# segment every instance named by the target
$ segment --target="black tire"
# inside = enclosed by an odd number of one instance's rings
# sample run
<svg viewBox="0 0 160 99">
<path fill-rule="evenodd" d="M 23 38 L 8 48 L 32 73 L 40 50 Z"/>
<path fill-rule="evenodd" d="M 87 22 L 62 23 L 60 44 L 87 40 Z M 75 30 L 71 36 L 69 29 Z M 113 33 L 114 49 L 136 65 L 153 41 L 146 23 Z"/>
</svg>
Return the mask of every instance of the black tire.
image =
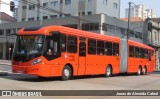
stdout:
<svg viewBox="0 0 160 99">
<path fill-rule="evenodd" d="M 147 73 L 147 67 L 145 66 L 144 68 L 143 75 L 146 75 Z"/>
<path fill-rule="evenodd" d="M 138 76 L 142 74 L 142 68 L 140 67 L 139 66 L 137 74 Z"/>
<path fill-rule="evenodd" d="M 62 75 L 62 80 L 65 81 L 70 79 L 71 77 L 72 71 L 71 73 L 71 68 L 67 65 L 63 68 Z"/>
<path fill-rule="evenodd" d="M 111 66 L 107 66 L 106 70 L 105 71 L 105 76 L 107 77 L 111 77 L 112 75 L 112 70 Z"/>
</svg>

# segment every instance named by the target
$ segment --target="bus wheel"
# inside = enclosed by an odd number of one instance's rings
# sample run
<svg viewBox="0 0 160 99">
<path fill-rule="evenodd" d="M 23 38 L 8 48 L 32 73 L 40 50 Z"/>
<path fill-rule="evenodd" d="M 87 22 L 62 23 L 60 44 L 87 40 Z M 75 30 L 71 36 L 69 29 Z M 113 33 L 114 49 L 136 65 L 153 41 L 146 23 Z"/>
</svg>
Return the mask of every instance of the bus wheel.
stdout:
<svg viewBox="0 0 160 99">
<path fill-rule="evenodd" d="M 71 77 L 71 68 L 70 67 L 66 65 L 63 69 L 62 74 L 62 80 L 64 80 L 65 81 L 70 79 Z"/>
<path fill-rule="evenodd" d="M 140 66 L 138 69 L 138 70 L 137 74 L 140 75 L 142 74 L 142 70 Z"/>
<path fill-rule="evenodd" d="M 147 73 L 147 67 L 145 65 L 143 72 L 144 75 L 148 74 Z"/>
<path fill-rule="evenodd" d="M 112 74 L 112 70 L 111 66 L 109 66 L 106 68 L 105 75 L 106 77 L 110 77 Z"/>
</svg>

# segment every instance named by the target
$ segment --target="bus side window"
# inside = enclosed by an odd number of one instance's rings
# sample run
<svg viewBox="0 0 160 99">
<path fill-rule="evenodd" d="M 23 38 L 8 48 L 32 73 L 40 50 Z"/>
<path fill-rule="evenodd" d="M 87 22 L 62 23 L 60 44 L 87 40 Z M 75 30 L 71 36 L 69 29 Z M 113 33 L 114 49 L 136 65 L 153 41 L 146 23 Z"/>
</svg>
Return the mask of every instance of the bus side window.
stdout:
<svg viewBox="0 0 160 99">
<path fill-rule="evenodd" d="M 61 52 L 66 52 L 66 47 L 67 43 L 66 45 L 67 36 L 63 34 L 61 34 Z"/>
<path fill-rule="evenodd" d="M 77 53 L 77 37 L 75 36 L 68 36 L 68 52 L 71 53 Z"/>
<path fill-rule="evenodd" d="M 151 54 L 152 56 L 151 51 L 149 51 L 149 53 L 148 58 L 150 62 L 151 60 Z"/>
<path fill-rule="evenodd" d="M 138 58 L 139 58 L 139 48 L 137 47 L 135 47 L 135 57 Z"/>
<path fill-rule="evenodd" d="M 149 50 L 145 49 L 145 57 L 147 60 L 148 56 L 148 51 Z"/>
<path fill-rule="evenodd" d="M 58 51 L 58 43 L 55 41 L 54 40 L 50 40 L 49 45 L 49 46 L 47 54 L 50 55 L 56 54 L 54 55 L 56 55 Z"/>
<path fill-rule="evenodd" d="M 80 42 L 79 45 L 79 56 L 86 56 L 86 43 L 84 42 Z"/>
<path fill-rule="evenodd" d="M 53 49 L 54 53 L 56 53 L 58 52 L 58 43 L 56 42 L 55 41 L 53 45 L 54 47 L 54 51 Z"/>
<path fill-rule="evenodd" d="M 96 40 L 92 39 L 88 39 L 88 54 L 92 54 L 95 55 L 96 53 Z"/>
<path fill-rule="evenodd" d="M 135 57 L 134 51 L 134 47 L 133 46 L 129 46 L 129 56 L 131 57 Z"/>
<path fill-rule="evenodd" d="M 57 56 L 61 55 L 60 54 L 60 33 L 58 32 L 54 32 L 52 33 L 51 31 L 51 36 L 47 38 L 47 47 L 46 51 L 47 49 L 47 54 L 52 57 Z"/>
<path fill-rule="evenodd" d="M 106 42 L 105 45 L 105 55 L 112 56 L 112 43 L 110 42 Z"/>
<path fill-rule="evenodd" d="M 140 58 L 144 58 L 144 52 L 143 48 L 138 49 L 140 50 L 139 53 Z"/>
<path fill-rule="evenodd" d="M 150 51 L 152 52 L 152 56 L 154 56 L 154 51 Z"/>
<path fill-rule="evenodd" d="M 119 44 L 115 43 L 113 43 L 113 56 L 119 56 Z"/>
<path fill-rule="evenodd" d="M 53 53 L 53 40 L 49 40 L 48 45 L 48 50 L 47 54 L 50 55 L 54 54 Z"/>
<path fill-rule="evenodd" d="M 97 54 L 100 55 L 104 55 L 104 42 L 102 41 L 97 41 Z"/>
</svg>

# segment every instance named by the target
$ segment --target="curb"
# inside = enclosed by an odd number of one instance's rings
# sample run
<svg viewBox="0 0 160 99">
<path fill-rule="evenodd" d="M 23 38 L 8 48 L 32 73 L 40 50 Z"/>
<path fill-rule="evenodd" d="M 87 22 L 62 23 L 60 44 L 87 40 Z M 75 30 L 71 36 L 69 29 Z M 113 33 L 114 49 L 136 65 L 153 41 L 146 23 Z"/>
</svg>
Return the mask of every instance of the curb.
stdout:
<svg viewBox="0 0 160 99">
<path fill-rule="evenodd" d="M 0 65 L 6 65 L 11 66 L 11 64 L 0 63 Z"/>
<path fill-rule="evenodd" d="M 156 70 L 153 72 L 160 72 L 160 70 Z"/>
<path fill-rule="evenodd" d="M 22 74 L 20 73 L 13 73 L 9 71 L 0 71 L 0 77 L 3 76 L 9 76 L 15 74 Z"/>
<path fill-rule="evenodd" d="M 5 65 L 11 65 L 11 60 L 0 60 L 0 64 Z"/>
<path fill-rule="evenodd" d="M 9 63 L 0 63 L 0 65 L 7 65 L 11 66 L 11 64 Z"/>
</svg>

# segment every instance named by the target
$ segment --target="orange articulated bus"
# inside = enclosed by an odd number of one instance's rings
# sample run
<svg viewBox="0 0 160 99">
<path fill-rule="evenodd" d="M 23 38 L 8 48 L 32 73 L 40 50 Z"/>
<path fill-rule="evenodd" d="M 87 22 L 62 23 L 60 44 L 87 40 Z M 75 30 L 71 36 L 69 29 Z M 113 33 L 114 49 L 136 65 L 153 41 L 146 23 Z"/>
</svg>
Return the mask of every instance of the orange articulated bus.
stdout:
<svg viewBox="0 0 160 99">
<path fill-rule="evenodd" d="M 63 80 L 67 80 L 71 78 L 71 76 L 88 75 L 93 75 L 104 74 L 108 77 L 113 74 L 124 73 L 137 73 L 138 75 L 142 74 L 146 74 L 147 72 L 151 72 L 154 70 L 155 62 L 155 50 L 152 48 L 146 45 L 133 41 L 110 36 L 102 35 L 94 33 L 79 30 L 60 26 L 47 26 L 43 27 L 29 27 L 19 30 L 17 34 L 17 38 L 13 54 L 12 65 L 12 73 L 20 73 L 39 76 L 40 77 L 44 77 L 61 76 Z"/>
</svg>

